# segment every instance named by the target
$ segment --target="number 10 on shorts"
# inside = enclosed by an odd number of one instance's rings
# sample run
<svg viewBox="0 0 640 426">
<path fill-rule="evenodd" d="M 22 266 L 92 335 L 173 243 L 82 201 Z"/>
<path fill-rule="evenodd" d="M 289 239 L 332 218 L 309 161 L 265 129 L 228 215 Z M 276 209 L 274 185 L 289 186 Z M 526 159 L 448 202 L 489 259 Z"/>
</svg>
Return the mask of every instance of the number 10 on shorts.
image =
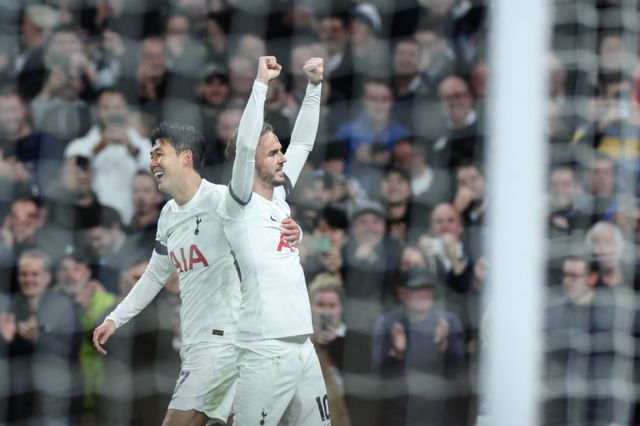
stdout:
<svg viewBox="0 0 640 426">
<path fill-rule="evenodd" d="M 328 404 L 328 397 L 326 393 L 324 396 L 320 397 L 320 396 L 316 397 L 316 403 L 317 403 L 320 414 L 321 419 L 322 421 L 329 420 L 330 416 Z"/>
</svg>

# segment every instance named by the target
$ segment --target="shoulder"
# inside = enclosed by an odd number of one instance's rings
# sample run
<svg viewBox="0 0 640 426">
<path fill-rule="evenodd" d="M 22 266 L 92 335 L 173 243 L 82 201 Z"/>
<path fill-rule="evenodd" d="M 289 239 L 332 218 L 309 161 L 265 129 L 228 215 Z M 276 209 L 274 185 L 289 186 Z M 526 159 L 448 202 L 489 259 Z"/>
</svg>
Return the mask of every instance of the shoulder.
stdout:
<svg viewBox="0 0 640 426">
<path fill-rule="evenodd" d="M 160 213 L 158 220 L 158 224 L 159 228 L 160 226 L 165 224 L 167 220 L 170 220 L 170 216 L 172 212 L 176 205 L 176 204 L 175 200 L 171 199 L 164 205 Z"/>
<path fill-rule="evenodd" d="M 228 185 L 223 185 L 214 183 L 204 178 L 202 180 L 202 185 L 205 190 L 211 192 L 215 192 L 222 193 L 226 192 L 227 186 Z"/>
<path fill-rule="evenodd" d="M 202 185 L 204 194 L 208 197 L 212 198 L 214 202 L 218 203 L 223 199 L 226 194 L 228 189 L 227 185 L 216 184 L 203 179 Z"/>
</svg>

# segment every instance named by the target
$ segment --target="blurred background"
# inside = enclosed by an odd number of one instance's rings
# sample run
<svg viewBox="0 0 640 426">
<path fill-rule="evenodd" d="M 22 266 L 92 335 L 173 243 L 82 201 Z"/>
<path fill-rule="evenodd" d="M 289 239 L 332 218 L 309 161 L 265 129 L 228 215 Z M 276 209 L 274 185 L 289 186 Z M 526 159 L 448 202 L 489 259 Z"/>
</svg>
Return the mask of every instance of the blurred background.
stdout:
<svg viewBox="0 0 640 426">
<path fill-rule="evenodd" d="M 149 173 L 150 130 L 163 119 L 195 126 L 207 140 L 202 176 L 215 183 L 227 184 L 232 167 L 223 152 L 238 124 L 262 54 L 275 55 L 284 68 L 281 78 L 269 85 L 265 115 L 286 148 L 307 83 L 301 65 L 312 55 L 325 58 L 321 120 L 315 147 L 289 202 L 305 236 L 299 249 L 309 288 L 315 331 L 313 338 L 326 379 L 332 425 L 477 425 L 486 424 L 486 399 L 479 387 L 481 351 L 501 336 L 489 336 L 484 325 L 491 312 L 481 302 L 487 271 L 485 218 L 491 195 L 485 177 L 487 98 L 491 76 L 488 41 L 491 7 L 486 0 L 377 0 L 367 1 L 241 0 L 0 0 L 0 425 L 158 425 L 162 420 L 180 368 L 179 287 L 175 276 L 153 303 L 109 340 L 107 357 L 98 356 L 91 346 L 91 331 L 128 292 L 144 271 L 154 245 L 158 215 L 166 199 Z M 637 0 L 556 0 L 552 2 L 553 31 L 546 61 L 548 84 L 546 139 L 550 152 L 547 160 L 546 269 L 541 287 L 545 290 L 544 366 L 540 384 L 539 423 L 547 425 L 638 425 L 636 291 L 638 284 L 640 126 Z"/>
</svg>

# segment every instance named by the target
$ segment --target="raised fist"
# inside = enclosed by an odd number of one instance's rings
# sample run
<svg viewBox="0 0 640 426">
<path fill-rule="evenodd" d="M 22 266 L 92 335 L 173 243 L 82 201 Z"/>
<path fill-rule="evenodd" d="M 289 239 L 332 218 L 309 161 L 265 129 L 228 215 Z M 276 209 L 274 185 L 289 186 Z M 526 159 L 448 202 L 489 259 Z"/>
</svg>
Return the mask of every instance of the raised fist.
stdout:
<svg viewBox="0 0 640 426">
<path fill-rule="evenodd" d="M 303 67 L 303 69 L 307 76 L 310 83 L 316 85 L 322 81 L 323 77 L 323 71 L 324 63 L 322 58 L 318 57 L 314 57 L 306 61 Z"/>
<path fill-rule="evenodd" d="M 283 67 L 279 64 L 274 56 L 263 56 L 259 58 L 258 69 L 256 80 L 257 80 L 265 84 L 267 84 L 272 80 L 278 77 Z"/>
</svg>

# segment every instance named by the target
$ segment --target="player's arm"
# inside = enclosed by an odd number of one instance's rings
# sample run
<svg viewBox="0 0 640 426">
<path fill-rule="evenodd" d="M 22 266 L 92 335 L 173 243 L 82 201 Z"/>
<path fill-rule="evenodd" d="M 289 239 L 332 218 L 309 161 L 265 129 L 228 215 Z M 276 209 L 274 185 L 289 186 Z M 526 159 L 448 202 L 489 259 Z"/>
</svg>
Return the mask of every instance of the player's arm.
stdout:
<svg viewBox="0 0 640 426">
<path fill-rule="evenodd" d="M 119 327 L 125 324 L 145 308 L 155 297 L 161 290 L 175 268 L 166 252 L 161 254 L 162 248 L 157 248 L 153 253 L 145 271 L 129 293 L 106 318 L 103 323 L 94 330 L 93 337 L 93 343 L 98 352 L 106 354 L 103 346 Z"/>
<path fill-rule="evenodd" d="M 286 153 L 287 161 L 284 166 L 284 171 L 293 186 L 296 182 L 309 154 L 312 150 L 316 137 L 319 122 L 320 110 L 320 106 L 323 72 L 323 58 L 312 58 L 307 60 L 303 68 L 308 78 L 308 83 L 304 99 L 297 117 L 291 137 L 291 141 Z"/>
<path fill-rule="evenodd" d="M 258 70 L 251 94 L 240 121 L 236 142 L 236 152 L 232 172 L 232 177 L 229 187 L 229 191 L 234 200 L 240 205 L 244 205 L 249 202 L 253 187 L 256 148 L 259 142 L 264 120 L 264 105 L 269 81 L 278 77 L 282 68 L 274 56 L 264 56 L 259 58 Z"/>
</svg>

